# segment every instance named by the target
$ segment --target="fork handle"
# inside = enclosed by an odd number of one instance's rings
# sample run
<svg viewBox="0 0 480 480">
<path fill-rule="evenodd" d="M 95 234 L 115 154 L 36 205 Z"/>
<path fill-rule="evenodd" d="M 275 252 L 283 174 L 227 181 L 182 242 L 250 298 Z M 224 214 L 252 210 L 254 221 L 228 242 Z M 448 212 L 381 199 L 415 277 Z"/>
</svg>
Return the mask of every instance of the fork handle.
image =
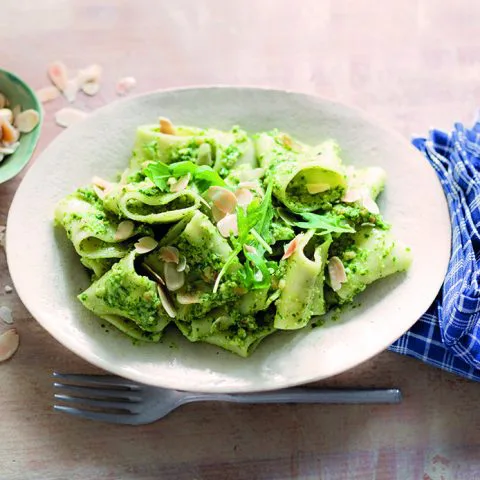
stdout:
<svg viewBox="0 0 480 480">
<path fill-rule="evenodd" d="M 280 403 L 301 403 L 310 404 L 314 403 L 323 404 L 394 404 L 402 402 L 402 395 L 400 390 L 395 388 L 389 389 L 326 389 L 304 388 L 291 388 L 279 390 L 247 394 L 195 394 L 189 395 L 188 401 L 221 401 L 237 403 L 247 403 L 258 404 L 265 403 L 269 404 Z"/>
</svg>

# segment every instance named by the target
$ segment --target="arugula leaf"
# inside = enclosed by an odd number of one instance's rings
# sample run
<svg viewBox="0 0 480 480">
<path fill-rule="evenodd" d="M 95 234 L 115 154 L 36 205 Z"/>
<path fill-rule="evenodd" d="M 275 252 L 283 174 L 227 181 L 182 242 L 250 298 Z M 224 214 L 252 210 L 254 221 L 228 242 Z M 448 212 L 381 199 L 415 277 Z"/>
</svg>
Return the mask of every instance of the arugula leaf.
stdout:
<svg viewBox="0 0 480 480">
<path fill-rule="evenodd" d="M 159 189 L 159 190 L 164 192 L 169 190 L 167 182 L 168 178 L 172 176 L 171 175 L 169 166 L 161 162 L 157 162 L 149 165 L 144 169 L 144 173 Z"/>
<path fill-rule="evenodd" d="M 197 170 L 197 165 L 190 161 L 182 161 L 180 162 L 173 163 L 169 165 L 171 174 L 174 178 L 179 178 L 189 173 L 193 176 Z"/>
<path fill-rule="evenodd" d="M 218 173 L 209 166 L 205 165 L 197 166 L 197 168 L 194 177 L 195 182 L 200 190 L 202 192 L 207 190 L 211 186 L 220 186 L 225 187 L 225 183 Z"/>
<path fill-rule="evenodd" d="M 297 214 L 302 217 L 304 221 L 299 220 L 288 212 L 283 209 L 279 208 L 278 213 L 285 223 L 289 225 L 305 229 L 311 229 L 320 230 L 316 234 L 339 233 L 354 233 L 355 229 L 345 220 L 343 216 L 338 215 L 331 213 L 322 214 L 322 215 L 309 212 Z"/>
</svg>

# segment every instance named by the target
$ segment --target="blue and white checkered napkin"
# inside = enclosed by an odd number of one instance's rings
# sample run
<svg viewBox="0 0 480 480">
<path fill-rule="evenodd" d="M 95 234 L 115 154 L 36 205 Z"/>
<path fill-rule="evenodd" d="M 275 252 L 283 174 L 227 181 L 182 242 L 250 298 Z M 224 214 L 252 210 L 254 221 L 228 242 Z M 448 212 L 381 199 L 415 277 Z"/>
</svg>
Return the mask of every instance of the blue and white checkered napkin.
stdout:
<svg viewBox="0 0 480 480">
<path fill-rule="evenodd" d="M 474 380 L 480 381 L 480 187 L 480 122 L 476 122 L 472 129 L 467 129 L 461 124 L 455 124 L 454 129 L 450 135 L 433 129 L 428 139 L 416 138 L 413 143 L 424 155 L 434 168 L 442 184 L 448 202 L 452 226 L 452 251 L 447 274 L 442 289 L 434 303 L 415 325 L 388 349 L 417 358 L 425 362 Z"/>
</svg>

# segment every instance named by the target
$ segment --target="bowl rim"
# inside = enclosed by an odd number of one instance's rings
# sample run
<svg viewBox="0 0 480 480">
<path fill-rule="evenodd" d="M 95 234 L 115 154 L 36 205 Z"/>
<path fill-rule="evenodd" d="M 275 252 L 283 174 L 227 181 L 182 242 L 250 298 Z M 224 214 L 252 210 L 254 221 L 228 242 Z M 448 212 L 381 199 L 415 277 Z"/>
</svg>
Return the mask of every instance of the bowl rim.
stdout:
<svg viewBox="0 0 480 480">
<path fill-rule="evenodd" d="M 18 84 L 22 89 L 26 91 L 33 101 L 34 105 L 33 108 L 39 113 L 39 122 L 32 132 L 28 132 L 33 134 L 31 144 L 31 146 L 23 157 L 23 160 L 19 161 L 17 166 L 10 175 L 8 175 L 4 178 L 0 178 L 0 184 L 5 183 L 18 175 L 27 165 L 31 161 L 37 146 L 40 137 L 44 119 L 44 114 L 43 107 L 34 90 L 22 78 L 8 70 L 0 68 L 0 75 L 4 75 L 9 78 L 13 82 Z M 2 163 L 0 163 L 0 170 L 2 167 Z M 20 143 L 22 140 L 20 136 Z"/>
</svg>

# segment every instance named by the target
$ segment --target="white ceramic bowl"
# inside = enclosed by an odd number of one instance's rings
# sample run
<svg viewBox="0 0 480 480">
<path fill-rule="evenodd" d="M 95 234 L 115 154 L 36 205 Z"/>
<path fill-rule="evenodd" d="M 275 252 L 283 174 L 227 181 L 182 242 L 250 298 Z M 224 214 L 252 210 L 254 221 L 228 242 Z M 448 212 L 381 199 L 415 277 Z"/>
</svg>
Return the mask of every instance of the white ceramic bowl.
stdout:
<svg viewBox="0 0 480 480">
<path fill-rule="evenodd" d="M 450 224 L 446 202 L 439 182 L 428 162 L 404 138 L 370 121 L 363 113 L 327 100 L 297 93 L 253 88 L 209 87 L 155 92 L 117 102 L 99 110 L 61 135 L 41 154 L 20 185 L 9 213 L 6 244 L 9 267 L 16 289 L 25 305 L 38 322 L 66 347 L 88 361 L 113 373 L 148 384 L 184 390 L 216 392 L 241 392 L 274 389 L 317 380 L 334 375 L 353 367 L 385 349 L 411 326 L 426 310 L 436 296 L 445 276 L 450 250 Z M 343 314 L 340 320 L 320 328 L 278 333 L 265 340 L 249 359 L 244 359 L 209 345 L 189 343 L 173 330 L 157 345 L 133 345 L 130 339 L 112 329 L 107 334 L 100 326 L 101 322 L 78 302 L 75 296 L 88 285 L 89 280 L 64 232 L 53 227 L 52 218 L 56 202 L 96 175 L 107 178 L 126 168 L 137 125 L 155 122 L 159 115 L 169 117 L 173 123 L 223 128 L 238 124 L 251 132 L 279 128 L 308 143 L 314 143 L 332 137 L 340 142 L 346 164 L 383 166 L 388 175 L 386 190 L 381 196 L 380 208 L 400 239 L 412 247 L 414 261 L 409 273 L 396 275 L 372 285 L 359 298 L 361 306 Z"/>
</svg>

